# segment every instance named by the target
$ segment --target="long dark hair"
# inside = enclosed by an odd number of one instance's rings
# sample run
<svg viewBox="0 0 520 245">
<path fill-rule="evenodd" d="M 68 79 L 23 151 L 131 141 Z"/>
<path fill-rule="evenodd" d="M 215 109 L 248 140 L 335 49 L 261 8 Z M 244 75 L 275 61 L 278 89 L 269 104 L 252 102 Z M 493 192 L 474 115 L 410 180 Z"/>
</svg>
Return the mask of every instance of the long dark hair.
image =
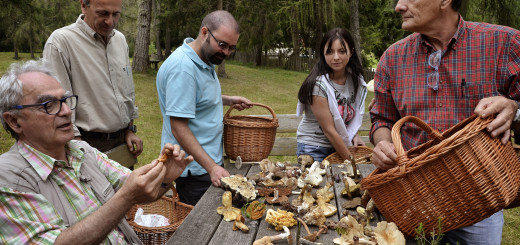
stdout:
<svg viewBox="0 0 520 245">
<path fill-rule="evenodd" d="M 317 54 L 319 54 L 319 58 L 312 70 L 299 89 L 298 98 L 301 103 L 312 105 L 312 94 L 316 81 L 317 77 L 323 75 L 331 73 L 333 71 L 327 64 L 325 58 L 325 49 L 330 49 L 334 40 L 339 40 L 344 49 L 348 49 L 343 45 L 346 41 L 352 55 L 345 69 L 347 76 L 352 76 L 352 80 L 354 84 L 355 95 L 357 92 L 360 76 L 363 76 L 363 69 L 356 50 L 353 38 L 347 30 L 340 28 L 334 28 L 326 33 L 320 41 L 320 47 Z"/>
</svg>

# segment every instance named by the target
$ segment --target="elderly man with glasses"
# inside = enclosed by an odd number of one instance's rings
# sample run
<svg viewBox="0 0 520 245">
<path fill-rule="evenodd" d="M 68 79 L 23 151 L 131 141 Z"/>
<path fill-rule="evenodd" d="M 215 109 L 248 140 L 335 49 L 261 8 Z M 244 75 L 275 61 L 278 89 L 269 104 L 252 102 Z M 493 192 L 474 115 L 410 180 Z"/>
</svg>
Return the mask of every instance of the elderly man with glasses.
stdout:
<svg viewBox="0 0 520 245">
<path fill-rule="evenodd" d="M 512 28 L 490 24 L 465 21 L 459 12 L 463 0 L 418 0 L 414 1 L 400 0 L 394 9 L 402 15 L 402 28 L 414 33 L 390 46 L 381 57 L 375 76 L 375 103 L 370 112 L 372 121 L 371 138 L 374 145 L 373 162 L 379 168 L 385 170 L 396 166 L 396 155 L 391 136 L 391 129 L 395 122 L 406 115 L 419 117 L 435 129 L 442 132 L 475 113 L 483 118 L 496 114 L 496 118 L 490 124 L 487 129 L 493 137 L 499 137 L 504 144 L 508 144 L 511 136 L 510 127 L 520 121 L 520 111 L 517 104 L 520 99 L 520 32 Z M 478 223 L 446 233 L 449 244 L 500 244 L 503 224 L 503 215 L 501 211 Z M 413 124 L 407 124 L 402 127 L 401 133 L 403 146 L 407 150 L 428 140 L 428 134 Z"/>
<path fill-rule="evenodd" d="M 73 140 L 74 134 L 71 117 L 79 98 L 65 91 L 50 71 L 50 68 L 37 61 L 29 61 L 24 64 L 13 64 L 7 72 L 0 80 L 0 110 L 2 126 L 17 140 L 10 150 L 0 156 L 0 243 L 5 244 L 80 244 L 141 244 L 139 239 L 125 219 L 125 215 L 134 204 L 147 203 L 158 199 L 168 190 L 168 186 L 180 175 L 189 162 L 193 160 L 191 156 L 184 158 L 185 154 L 178 145 L 167 144 L 163 147 L 172 153 L 164 163 L 155 161 L 132 172 L 83 141 Z"/>
<path fill-rule="evenodd" d="M 244 97 L 222 95 L 218 77 L 215 71 L 215 65 L 221 64 L 223 60 L 236 50 L 236 46 L 239 36 L 239 26 L 233 16 L 227 11 L 214 11 L 203 18 L 197 39 L 186 38 L 182 46 L 178 47 L 167 59 L 160 68 L 157 75 L 157 86 L 160 108 L 163 116 L 162 139 L 162 146 L 167 142 L 179 143 L 185 151 L 194 156 L 195 161 L 188 166 L 176 183 L 176 187 L 182 202 L 195 205 L 211 184 L 220 186 L 220 178 L 230 175 L 223 167 L 223 145 L 222 141 L 223 127 L 223 105 L 236 105 L 239 110 L 250 107 L 251 102 Z"/>
</svg>

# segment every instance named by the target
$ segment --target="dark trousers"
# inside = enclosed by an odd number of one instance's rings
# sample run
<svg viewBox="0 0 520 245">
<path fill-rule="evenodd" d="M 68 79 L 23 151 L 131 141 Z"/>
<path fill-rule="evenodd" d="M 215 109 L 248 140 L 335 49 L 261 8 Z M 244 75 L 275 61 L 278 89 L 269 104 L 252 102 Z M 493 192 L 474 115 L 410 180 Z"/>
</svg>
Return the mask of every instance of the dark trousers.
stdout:
<svg viewBox="0 0 520 245">
<path fill-rule="evenodd" d="M 107 140 L 107 139 L 98 138 L 94 138 L 82 136 L 82 140 L 86 141 L 90 145 L 95 148 L 102 152 L 105 152 L 110 150 L 122 144 L 126 144 L 124 139 L 124 135 L 121 136 L 117 138 Z"/>
<path fill-rule="evenodd" d="M 176 185 L 176 189 L 179 195 L 180 201 L 184 203 L 192 205 L 196 205 L 197 203 L 212 183 L 211 178 L 209 174 L 200 175 L 196 176 L 191 174 L 188 170 L 188 177 L 180 177 L 175 181 Z"/>
</svg>

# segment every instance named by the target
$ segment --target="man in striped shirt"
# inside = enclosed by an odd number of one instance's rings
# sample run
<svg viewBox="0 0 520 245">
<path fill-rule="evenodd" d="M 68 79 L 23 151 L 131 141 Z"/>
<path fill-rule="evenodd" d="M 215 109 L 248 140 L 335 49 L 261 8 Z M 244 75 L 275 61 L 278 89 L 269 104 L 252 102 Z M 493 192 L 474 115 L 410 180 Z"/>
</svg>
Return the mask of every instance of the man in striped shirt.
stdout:
<svg viewBox="0 0 520 245">
<path fill-rule="evenodd" d="M 402 15 L 402 29 L 416 32 L 397 42 L 387 49 L 381 58 L 375 74 L 375 103 L 370 112 L 372 121 L 371 140 L 374 145 L 373 162 L 378 168 L 386 170 L 396 166 L 396 155 L 391 136 L 391 128 L 400 118 L 411 115 L 419 117 L 432 127 L 442 132 L 475 113 L 484 118 L 496 113 L 496 117 L 487 128 L 493 137 L 499 137 L 504 144 L 508 143 L 512 124 L 520 121 L 520 113 L 517 102 L 520 98 L 520 32 L 512 28 L 490 24 L 464 21 L 459 11 L 463 0 L 402 0 L 397 3 L 395 10 Z M 500 244 L 503 224 L 503 215 L 501 211 L 474 225 L 447 232 L 447 241 L 451 244 Z M 402 127 L 401 138 L 405 151 L 428 140 L 427 133 L 411 123 Z"/>
<path fill-rule="evenodd" d="M 159 198 L 167 191 L 167 187 L 180 175 L 188 163 L 194 159 L 190 156 L 185 158 L 185 154 L 178 145 L 165 144 L 165 149 L 172 151 L 172 155 L 164 163 L 155 161 L 132 172 L 83 141 L 72 140 L 74 136 L 71 115 L 77 104 L 78 97 L 64 90 L 51 73 L 48 67 L 36 61 L 30 61 L 24 64 L 13 64 L 7 72 L 0 80 L 0 111 L 2 125 L 17 141 L 10 150 L 0 156 L 0 244 L 100 244 L 140 244 L 139 239 L 125 220 L 125 215 L 134 204 L 151 202 Z"/>
</svg>

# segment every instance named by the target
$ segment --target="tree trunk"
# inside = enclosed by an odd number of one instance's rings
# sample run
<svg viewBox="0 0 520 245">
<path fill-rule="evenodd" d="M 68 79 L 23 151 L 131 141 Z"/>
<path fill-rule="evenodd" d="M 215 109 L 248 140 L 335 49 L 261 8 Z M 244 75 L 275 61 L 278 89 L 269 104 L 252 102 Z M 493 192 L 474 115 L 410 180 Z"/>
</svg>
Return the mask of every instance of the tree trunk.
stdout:
<svg viewBox="0 0 520 245">
<path fill-rule="evenodd" d="M 171 53 L 171 34 L 170 25 L 166 25 L 165 34 L 165 60 Z M 172 22 L 167 22 L 170 23 Z"/>
<path fill-rule="evenodd" d="M 13 59 L 14 59 L 18 60 L 19 58 L 19 54 L 18 47 L 17 38 L 15 37 L 14 36 L 13 41 L 14 55 Z"/>
<path fill-rule="evenodd" d="M 355 45 L 355 49 L 359 57 L 359 59 L 362 65 L 361 43 L 360 27 L 359 20 L 359 0 L 350 0 L 350 8 L 351 12 L 350 17 L 350 31 L 353 37 Z"/>
<path fill-rule="evenodd" d="M 261 66 L 262 64 L 261 60 L 262 58 L 262 45 L 260 44 L 259 43 L 256 47 L 256 53 L 255 57 L 256 55 L 255 62 L 256 66 Z"/>
<path fill-rule="evenodd" d="M 154 9 L 154 24 L 156 39 L 155 37 L 156 43 L 157 56 L 158 60 L 163 60 L 162 50 L 161 45 L 160 39 L 161 35 L 160 28 L 160 22 L 161 6 L 160 0 L 155 0 L 153 1 Z"/>
<path fill-rule="evenodd" d="M 30 23 L 29 29 L 30 27 L 29 40 L 29 45 L 31 57 L 31 59 L 35 59 L 34 50 L 34 32 L 32 23 Z"/>
<path fill-rule="evenodd" d="M 136 38 L 135 45 L 133 60 L 132 69 L 137 72 L 147 72 L 149 67 L 149 56 L 150 32 L 150 28 L 152 9 L 152 0 L 140 0 L 138 20 L 138 30 Z"/>
<path fill-rule="evenodd" d="M 228 76 L 225 69 L 225 61 L 224 59 L 220 65 L 218 65 L 218 71 L 217 73 L 219 77 L 227 78 Z M 217 5 L 217 9 L 219 10 L 223 10 L 223 0 L 218 0 Z"/>
<path fill-rule="evenodd" d="M 290 19 L 291 31 L 293 51 L 292 56 L 298 57 L 300 54 L 299 34 L 298 21 L 298 17 L 296 8 L 293 5 L 291 8 L 291 17 Z"/>
</svg>

